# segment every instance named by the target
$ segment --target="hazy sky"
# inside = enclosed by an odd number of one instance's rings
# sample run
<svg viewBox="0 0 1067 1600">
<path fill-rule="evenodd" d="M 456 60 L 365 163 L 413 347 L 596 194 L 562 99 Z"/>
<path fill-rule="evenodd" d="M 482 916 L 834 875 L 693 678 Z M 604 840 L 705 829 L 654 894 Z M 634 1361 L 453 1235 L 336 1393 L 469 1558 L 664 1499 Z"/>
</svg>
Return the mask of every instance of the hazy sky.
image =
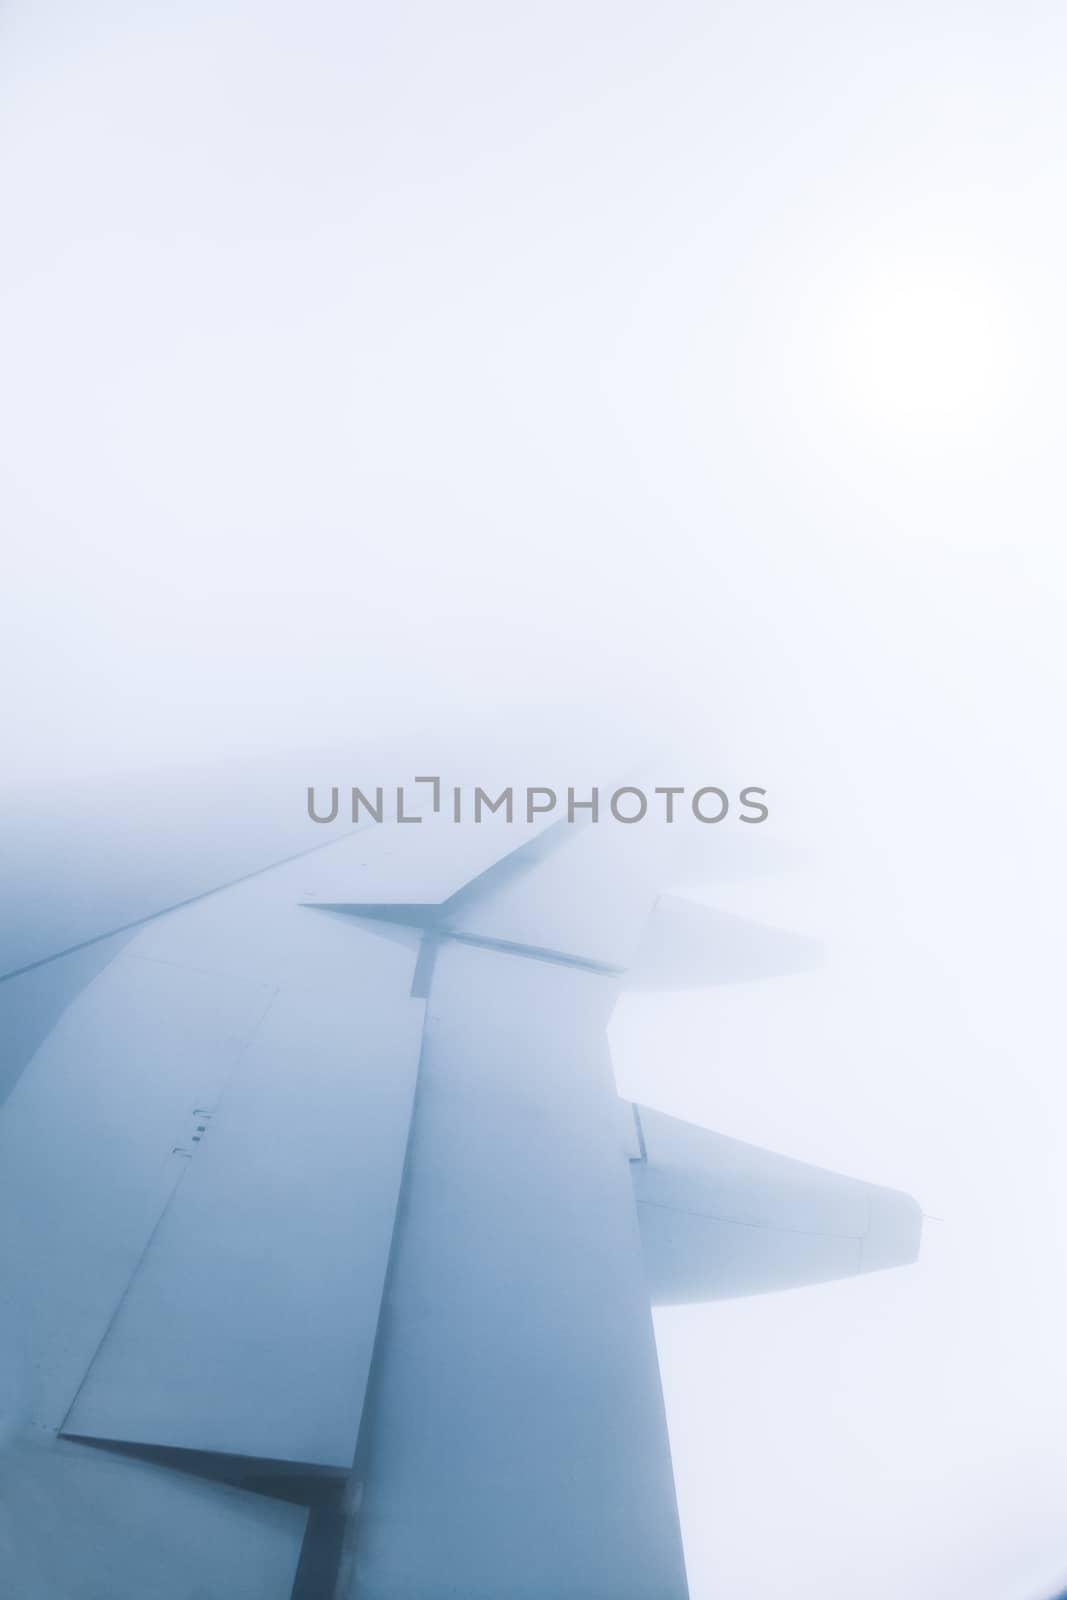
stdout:
<svg viewBox="0 0 1067 1600">
<path fill-rule="evenodd" d="M 681 1116 L 912 1192 L 934 1214 L 918 1269 L 784 1296 L 663 1314 L 658 1325 L 694 1599 L 1035 1600 L 1067 1579 L 1067 1384 L 1064 1379 L 1067 1092 L 1063 1080 L 1063 421 L 1067 12 L 1050 4 L 621 4 L 47 4 L 10 0 L 0 15 L 0 471 L 3 748 L 12 782 L 29 783 L 386 732 L 529 740 L 531 755 L 612 725 L 636 746 L 665 737 L 714 780 L 722 768 L 772 789 L 775 826 L 802 854 L 794 873 L 728 886 L 720 902 L 822 934 L 831 954 L 820 973 L 737 990 L 626 1000 L 612 1034 L 622 1087 Z"/>
</svg>

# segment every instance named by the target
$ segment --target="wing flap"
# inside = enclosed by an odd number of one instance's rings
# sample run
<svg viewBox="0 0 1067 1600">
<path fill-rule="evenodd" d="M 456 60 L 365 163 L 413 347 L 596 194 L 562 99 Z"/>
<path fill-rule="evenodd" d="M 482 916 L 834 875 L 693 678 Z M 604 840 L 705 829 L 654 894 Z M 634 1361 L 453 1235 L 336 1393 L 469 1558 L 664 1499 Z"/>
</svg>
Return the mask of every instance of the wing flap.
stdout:
<svg viewBox="0 0 1067 1600">
<path fill-rule="evenodd" d="M 422 1026 L 422 1002 L 396 996 L 391 1015 L 369 1015 L 350 998 L 295 991 L 278 996 L 161 1222 L 63 1428 L 71 1435 L 348 1469 L 353 1458 L 373 1346 L 406 1145 Z"/>
</svg>

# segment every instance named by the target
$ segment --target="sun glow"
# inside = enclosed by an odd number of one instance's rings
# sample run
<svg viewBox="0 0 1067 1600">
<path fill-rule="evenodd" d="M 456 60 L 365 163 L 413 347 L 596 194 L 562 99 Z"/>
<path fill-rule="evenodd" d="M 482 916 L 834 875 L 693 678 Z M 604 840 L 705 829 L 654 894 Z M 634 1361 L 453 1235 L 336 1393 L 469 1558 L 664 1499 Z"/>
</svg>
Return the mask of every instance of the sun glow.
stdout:
<svg viewBox="0 0 1067 1600">
<path fill-rule="evenodd" d="M 855 419 L 896 440 L 937 443 L 970 439 L 994 424 L 1010 403 L 1015 385 L 1015 342 L 1011 312 L 997 288 L 963 268 L 923 266 L 886 271 L 862 284 L 849 301 L 838 337 L 837 366 L 844 400 Z"/>
</svg>

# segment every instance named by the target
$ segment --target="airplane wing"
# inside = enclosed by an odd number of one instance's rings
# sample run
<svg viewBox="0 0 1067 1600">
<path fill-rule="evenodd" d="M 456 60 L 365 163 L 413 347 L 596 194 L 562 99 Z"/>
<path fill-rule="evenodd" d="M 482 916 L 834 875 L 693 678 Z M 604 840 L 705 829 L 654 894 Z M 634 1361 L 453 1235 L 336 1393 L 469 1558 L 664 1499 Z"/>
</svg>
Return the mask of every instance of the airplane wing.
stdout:
<svg viewBox="0 0 1067 1600">
<path fill-rule="evenodd" d="M 107 1592 L 109 1599 L 352 1600 L 573 1596 L 681 1600 L 687 1587 L 649 1304 L 745 1282 L 743 1228 L 757 1243 L 751 1287 L 842 1271 L 873 1235 L 824 1176 L 647 1112 L 629 1113 L 639 1149 L 622 1142 L 605 1026 L 622 983 L 662 981 L 690 910 L 657 900 L 657 873 L 606 829 L 555 827 L 509 851 L 513 831 L 372 827 L 166 907 L 152 901 L 142 918 L 23 964 L 0 987 L 12 1029 L 0 1116 L 0 1469 L 8 1510 L 0 1528 L 0 1590 L 34 1600 Z M 717 918 L 680 982 L 696 982 L 734 942 L 735 978 L 769 969 L 752 936 Z M 832 1213 L 827 1252 L 803 1266 L 790 1251 Z M 807 947 L 782 936 L 769 970 L 807 960 Z M 738 1233 L 727 1272 L 722 1227 Z"/>
</svg>

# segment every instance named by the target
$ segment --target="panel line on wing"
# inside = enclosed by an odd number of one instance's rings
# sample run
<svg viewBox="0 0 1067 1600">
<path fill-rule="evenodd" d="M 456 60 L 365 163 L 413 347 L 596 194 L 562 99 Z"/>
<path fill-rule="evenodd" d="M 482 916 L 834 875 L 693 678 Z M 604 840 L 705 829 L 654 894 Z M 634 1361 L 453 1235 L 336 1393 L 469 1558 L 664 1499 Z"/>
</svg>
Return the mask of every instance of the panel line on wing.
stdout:
<svg viewBox="0 0 1067 1600">
<path fill-rule="evenodd" d="M 131 1294 L 132 1289 L 171 1208 L 184 1178 L 191 1169 L 191 1163 L 179 1167 L 170 1191 L 146 1239 L 128 1280 L 114 1308 L 92 1357 L 88 1363 L 58 1431 L 61 1436 L 74 1438 L 74 1434 L 67 1434 L 65 1430 L 75 1411 L 98 1357 L 109 1339 Z M 257 1037 L 280 992 L 275 985 L 250 1035 L 234 1059 L 216 1097 L 216 1104 L 221 1103 L 229 1083 Z"/>
<path fill-rule="evenodd" d="M 704 1211 L 638 1197 L 635 1203 L 640 1207 L 647 1207 L 675 1214 L 764 1231 L 794 1234 L 808 1237 L 839 1238 L 861 1241 L 866 1237 L 866 1233 L 858 1233 L 844 1230 L 799 1228 L 776 1222 L 763 1222 L 746 1219 L 735 1215 Z"/>
</svg>

